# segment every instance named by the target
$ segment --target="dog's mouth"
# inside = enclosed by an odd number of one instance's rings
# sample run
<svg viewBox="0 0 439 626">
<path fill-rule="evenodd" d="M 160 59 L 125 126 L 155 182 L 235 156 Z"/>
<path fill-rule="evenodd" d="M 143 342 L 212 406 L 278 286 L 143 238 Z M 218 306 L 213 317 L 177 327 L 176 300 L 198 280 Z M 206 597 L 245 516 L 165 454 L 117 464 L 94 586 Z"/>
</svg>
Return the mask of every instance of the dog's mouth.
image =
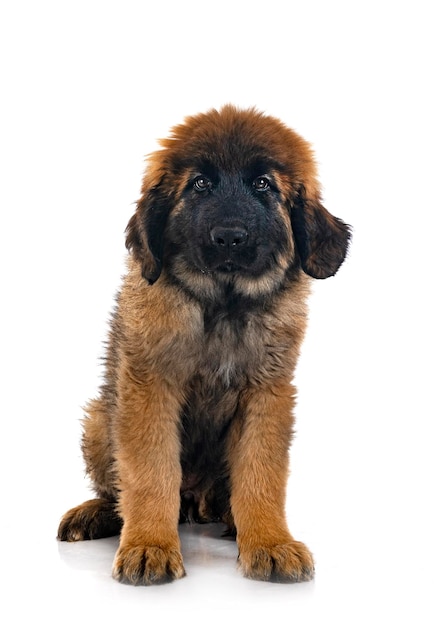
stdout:
<svg viewBox="0 0 439 626">
<path fill-rule="evenodd" d="M 211 274 L 215 273 L 220 274 L 247 273 L 252 271 L 255 265 L 258 266 L 259 257 L 258 252 L 256 247 L 247 247 L 241 250 L 233 250 L 235 249 L 225 250 L 218 249 L 211 246 L 205 246 L 199 252 L 198 259 L 201 261 L 200 266 L 207 272 Z"/>
<path fill-rule="evenodd" d="M 211 275 L 216 273 L 219 274 L 232 274 L 241 272 L 245 272 L 245 268 L 238 264 L 230 260 L 226 260 L 216 265 L 207 267 L 207 266 L 200 267 L 202 273 Z"/>
<path fill-rule="evenodd" d="M 240 265 L 233 261 L 228 259 L 223 262 L 216 267 L 214 271 L 216 271 L 220 273 L 228 273 L 228 274 L 232 273 L 237 272 L 243 269 Z"/>
<path fill-rule="evenodd" d="M 203 272 L 211 275 L 216 274 L 222 275 L 241 274 L 246 274 L 254 272 L 253 266 L 255 261 L 246 262 L 246 259 L 241 259 L 229 257 L 224 258 L 208 259 L 204 258 L 202 262 L 197 264 L 198 266 Z"/>
<path fill-rule="evenodd" d="M 254 277 L 259 276 L 270 268 L 274 260 L 271 254 L 258 254 L 259 250 L 256 245 L 254 248 L 248 248 L 240 254 L 218 254 L 210 248 L 205 248 L 196 252 L 192 251 L 192 259 L 196 267 L 203 273 L 212 276 L 229 276 L 240 275 Z"/>
</svg>

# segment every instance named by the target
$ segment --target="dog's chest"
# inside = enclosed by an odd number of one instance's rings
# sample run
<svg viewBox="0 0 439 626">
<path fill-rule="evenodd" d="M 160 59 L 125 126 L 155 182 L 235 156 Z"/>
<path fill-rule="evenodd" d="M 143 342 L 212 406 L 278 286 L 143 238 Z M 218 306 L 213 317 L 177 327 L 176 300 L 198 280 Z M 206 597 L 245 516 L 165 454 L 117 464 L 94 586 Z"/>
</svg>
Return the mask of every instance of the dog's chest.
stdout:
<svg viewBox="0 0 439 626">
<path fill-rule="evenodd" d="M 221 437 L 226 431 L 237 410 L 241 391 L 248 386 L 248 382 L 260 364 L 261 341 L 253 338 L 252 322 L 248 319 L 235 320 L 226 315 L 222 315 L 205 326 L 203 339 L 200 345 L 198 363 L 190 381 L 187 402 L 184 412 L 184 429 L 188 439 L 184 447 L 189 449 L 196 442 L 201 442 L 203 451 L 210 439 L 215 442 L 215 446 L 207 445 L 208 450 L 215 449 Z"/>
<path fill-rule="evenodd" d="M 262 366 L 266 352 L 267 334 L 257 317 L 250 313 L 232 314 L 228 312 L 222 312 L 213 317 L 205 317 L 204 334 L 200 352 L 200 358 L 198 375 L 210 386 L 215 385 L 226 388 L 236 388 L 245 386 L 248 382 Z"/>
</svg>

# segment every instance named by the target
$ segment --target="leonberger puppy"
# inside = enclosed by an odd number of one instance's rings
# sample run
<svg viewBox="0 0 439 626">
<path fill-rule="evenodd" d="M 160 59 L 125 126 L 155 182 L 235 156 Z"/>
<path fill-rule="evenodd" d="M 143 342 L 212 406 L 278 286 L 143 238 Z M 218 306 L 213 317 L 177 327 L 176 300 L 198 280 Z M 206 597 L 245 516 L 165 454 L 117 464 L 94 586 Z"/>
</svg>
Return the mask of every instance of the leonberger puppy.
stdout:
<svg viewBox="0 0 439 626">
<path fill-rule="evenodd" d="M 241 110 L 229 105 L 184 119 L 149 159 L 140 199 L 125 232 L 129 263 L 112 318 L 105 360 L 105 378 L 98 397 L 87 404 L 81 451 L 97 497 L 65 513 L 57 537 L 66 542 L 120 535 L 120 544 L 114 560 L 113 577 L 121 582 L 150 585 L 184 577 L 178 527 L 180 522 L 222 522 L 226 532 L 237 537 L 240 570 L 246 577 L 268 581 L 308 581 L 314 576 L 313 557 L 305 545 L 292 537 L 286 523 L 285 505 L 295 390 L 292 381 L 307 320 L 307 299 L 312 278 L 324 279 L 335 274 L 346 256 L 351 228 L 322 207 L 314 159 L 308 143 L 279 120 L 253 109 Z"/>
</svg>

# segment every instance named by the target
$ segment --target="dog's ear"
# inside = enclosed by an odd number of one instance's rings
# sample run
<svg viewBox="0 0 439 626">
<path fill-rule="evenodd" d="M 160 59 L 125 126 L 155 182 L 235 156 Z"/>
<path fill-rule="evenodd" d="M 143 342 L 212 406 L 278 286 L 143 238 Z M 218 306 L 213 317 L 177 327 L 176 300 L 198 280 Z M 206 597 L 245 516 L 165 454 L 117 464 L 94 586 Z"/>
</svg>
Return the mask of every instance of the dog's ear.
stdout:
<svg viewBox="0 0 439 626">
<path fill-rule="evenodd" d="M 166 223 L 170 208 L 170 201 L 163 193 L 159 184 L 149 188 L 144 184 L 143 194 L 137 205 L 136 211 L 129 221 L 126 230 L 126 246 L 141 264 L 142 268 L 142 276 L 152 285 L 159 277 L 162 269 L 163 251 L 163 240 Z"/>
<path fill-rule="evenodd" d="M 341 220 L 330 214 L 321 203 L 318 197 L 309 199 L 303 186 L 295 198 L 291 211 L 291 218 L 294 235 L 303 270 L 309 275 L 315 278 L 321 279 L 333 276 L 342 264 L 346 256 L 351 236 L 351 228 Z"/>
</svg>

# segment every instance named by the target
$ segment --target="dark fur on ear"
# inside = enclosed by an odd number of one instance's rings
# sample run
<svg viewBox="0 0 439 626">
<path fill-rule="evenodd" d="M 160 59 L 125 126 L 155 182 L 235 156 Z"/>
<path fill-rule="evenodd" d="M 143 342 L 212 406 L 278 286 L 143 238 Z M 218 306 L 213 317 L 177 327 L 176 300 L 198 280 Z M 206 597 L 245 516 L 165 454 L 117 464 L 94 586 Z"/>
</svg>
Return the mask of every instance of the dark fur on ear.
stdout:
<svg viewBox="0 0 439 626">
<path fill-rule="evenodd" d="M 163 236 L 170 207 L 168 201 L 161 197 L 157 186 L 144 193 L 141 199 L 138 203 L 136 211 L 129 221 L 126 230 L 126 246 L 133 254 L 136 259 L 142 263 L 142 276 L 152 285 L 159 277 L 162 269 L 163 247 Z"/>
<path fill-rule="evenodd" d="M 306 190 L 302 188 L 295 199 L 291 212 L 291 218 L 294 235 L 303 270 L 314 278 L 323 279 L 334 275 L 344 261 L 348 249 L 351 236 L 351 228 L 341 220 L 335 217 L 328 212 L 318 199 L 306 199 Z"/>
</svg>

